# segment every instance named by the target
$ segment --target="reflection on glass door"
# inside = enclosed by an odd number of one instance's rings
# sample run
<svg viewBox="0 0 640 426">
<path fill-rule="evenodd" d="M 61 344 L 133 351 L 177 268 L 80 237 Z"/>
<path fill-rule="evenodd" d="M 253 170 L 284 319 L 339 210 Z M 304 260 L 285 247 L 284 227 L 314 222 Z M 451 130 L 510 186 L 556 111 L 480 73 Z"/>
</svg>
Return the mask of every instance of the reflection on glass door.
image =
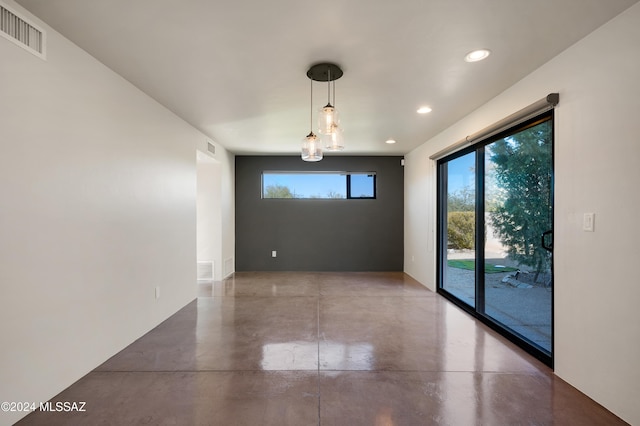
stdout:
<svg viewBox="0 0 640 426">
<path fill-rule="evenodd" d="M 480 143 L 464 152 L 439 160 L 439 291 L 520 343 L 525 347 L 551 362 L 553 335 L 552 319 L 553 297 L 553 113 L 548 112 L 521 125 Z"/>
<path fill-rule="evenodd" d="M 544 121 L 485 146 L 484 196 L 486 237 L 484 251 L 485 262 L 484 287 L 484 313 L 488 316 L 547 351 L 551 351 L 551 303 L 552 280 L 550 243 L 553 217 L 552 212 L 552 132 L 551 121 Z"/>
<path fill-rule="evenodd" d="M 446 211 L 443 215 L 443 219 L 446 223 L 446 263 L 443 268 L 442 275 L 442 287 L 470 306 L 475 306 L 475 241 L 476 181 L 475 174 L 476 156 L 475 151 L 446 163 L 446 201 L 443 205 Z"/>
</svg>

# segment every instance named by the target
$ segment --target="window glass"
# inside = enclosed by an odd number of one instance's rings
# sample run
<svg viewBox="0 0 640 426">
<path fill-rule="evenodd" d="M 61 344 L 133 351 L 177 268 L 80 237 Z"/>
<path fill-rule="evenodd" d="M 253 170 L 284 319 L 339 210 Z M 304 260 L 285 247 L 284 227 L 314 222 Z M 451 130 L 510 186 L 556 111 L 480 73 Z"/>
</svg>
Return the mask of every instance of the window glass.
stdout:
<svg viewBox="0 0 640 426">
<path fill-rule="evenodd" d="M 375 198 L 375 175 L 371 174 L 350 174 L 350 198 Z"/>
<path fill-rule="evenodd" d="M 272 171 L 262 173 L 262 197 L 266 199 L 334 199 L 359 198 L 375 198 L 375 173 L 371 172 L 361 173 L 339 172 L 283 172 Z"/>
</svg>

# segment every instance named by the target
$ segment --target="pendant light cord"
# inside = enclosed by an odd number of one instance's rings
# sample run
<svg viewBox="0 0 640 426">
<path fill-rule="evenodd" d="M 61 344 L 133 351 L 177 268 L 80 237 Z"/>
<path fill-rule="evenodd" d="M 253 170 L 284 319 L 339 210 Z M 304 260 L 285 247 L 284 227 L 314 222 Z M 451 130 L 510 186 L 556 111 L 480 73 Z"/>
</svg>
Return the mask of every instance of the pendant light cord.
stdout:
<svg viewBox="0 0 640 426">
<path fill-rule="evenodd" d="M 332 83 L 333 89 L 333 104 L 334 108 L 336 106 L 335 99 L 335 81 L 334 79 Z"/>
<path fill-rule="evenodd" d="M 312 134 L 313 128 L 313 79 L 310 78 L 310 131 Z"/>
<path fill-rule="evenodd" d="M 331 87 L 331 67 L 328 67 L 328 81 L 327 79 L 328 85 L 328 105 L 331 105 L 331 91 L 330 93 Z"/>
</svg>

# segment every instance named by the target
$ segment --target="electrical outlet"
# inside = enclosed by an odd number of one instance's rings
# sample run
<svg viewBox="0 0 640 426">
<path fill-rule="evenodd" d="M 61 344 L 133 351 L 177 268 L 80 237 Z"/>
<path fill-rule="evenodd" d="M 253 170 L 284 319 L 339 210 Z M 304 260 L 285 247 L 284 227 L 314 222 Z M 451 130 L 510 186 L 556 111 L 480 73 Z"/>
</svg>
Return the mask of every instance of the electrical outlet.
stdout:
<svg viewBox="0 0 640 426">
<path fill-rule="evenodd" d="M 277 256 L 277 252 L 278 251 L 274 250 L 271 252 L 271 256 L 274 258 L 278 257 Z"/>
</svg>

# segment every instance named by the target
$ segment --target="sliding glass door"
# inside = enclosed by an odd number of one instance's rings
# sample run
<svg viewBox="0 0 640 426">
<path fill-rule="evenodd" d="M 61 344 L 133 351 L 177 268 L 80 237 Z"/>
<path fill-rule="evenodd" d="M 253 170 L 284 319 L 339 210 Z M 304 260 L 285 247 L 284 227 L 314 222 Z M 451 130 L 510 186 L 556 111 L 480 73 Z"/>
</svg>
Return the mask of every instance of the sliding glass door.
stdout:
<svg viewBox="0 0 640 426">
<path fill-rule="evenodd" d="M 553 225 L 553 125 L 551 111 L 465 150 L 439 161 L 439 291 L 525 347 L 550 363 L 552 355 Z"/>
<path fill-rule="evenodd" d="M 442 180 L 443 207 L 445 211 L 444 216 L 446 233 L 444 236 L 446 249 L 442 279 L 442 287 L 450 293 L 471 306 L 475 306 L 476 293 L 475 288 L 475 250 L 476 180 L 475 173 L 476 155 L 474 151 L 443 164 L 443 172 L 446 178 Z"/>
</svg>

